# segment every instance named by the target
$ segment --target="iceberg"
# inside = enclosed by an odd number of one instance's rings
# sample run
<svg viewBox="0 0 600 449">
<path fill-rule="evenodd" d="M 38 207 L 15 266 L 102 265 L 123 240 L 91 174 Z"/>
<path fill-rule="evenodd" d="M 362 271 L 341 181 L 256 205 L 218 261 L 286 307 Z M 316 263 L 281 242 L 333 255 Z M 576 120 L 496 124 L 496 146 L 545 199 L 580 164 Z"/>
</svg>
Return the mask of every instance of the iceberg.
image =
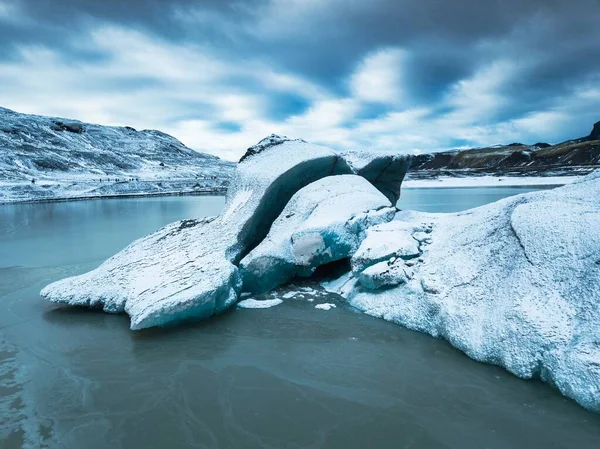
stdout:
<svg viewBox="0 0 600 449">
<path fill-rule="evenodd" d="M 366 313 L 446 340 L 475 360 L 500 365 L 521 378 L 540 378 L 590 410 L 600 410 L 600 171 L 562 188 L 516 196 L 464 212 L 443 215 L 399 210 L 394 207 L 408 163 L 408 157 L 347 154 L 343 156 L 327 148 L 273 134 L 250 148 L 239 163 L 227 194 L 225 209 L 221 216 L 175 222 L 135 242 L 90 272 L 53 283 L 40 292 L 45 298 L 56 303 L 103 308 L 106 312 L 129 314 L 132 329 L 162 326 L 190 319 L 203 319 L 222 312 L 250 293 L 268 291 L 297 276 L 309 276 L 320 266 L 349 259 L 349 272 L 322 286 L 343 296 L 350 305 Z M 240 303 L 240 307 L 268 307 L 281 303 L 281 299 L 260 302 L 250 298 Z M 314 307 L 327 311 L 336 305 L 325 302 Z"/>
<path fill-rule="evenodd" d="M 296 192 L 322 178 L 352 175 L 356 172 L 343 156 L 326 147 L 310 144 L 300 139 L 292 140 L 282 136 L 271 135 L 247 150 L 237 166 L 227 194 L 224 211 L 220 216 L 199 220 L 191 219 L 173 223 L 148 236 L 138 240 L 90 272 L 55 282 L 40 291 L 43 297 L 55 303 L 99 308 L 112 313 L 126 313 L 131 317 L 130 326 L 133 330 L 156 326 L 162 326 L 185 320 L 203 319 L 222 312 L 236 303 L 242 290 L 243 280 L 237 264 L 263 241 L 273 224 Z M 361 178 L 353 176 L 363 182 L 360 193 L 369 187 L 374 208 L 391 206 L 383 196 Z M 378 223 L 382 214 L 392 218 L 391 209 L 386 212 L 378 212 L 353 221 L 353 225 L 358 232 L 366 222 Z M 312 216 L 325 217 L 324 212 Z M 333 186 L 340 179 L 330 182 Z"/>
<path fill-rule="evenodd" d="M 171 224 L 151 235 L 136 241 L 91 272 L 55 282 L 42 290 L 41 295 L 52 302 L 101 308 L 114 313 L 125 312 L 131 317 L 131 330 L 159 326 L 187 319 L 202 319 L 221 312 L 236 302 L 243 286 L 237 263 L 267 235 L 271 224 L 298 190 L 319 179 L 327 176 L 352 173 L 352 169 L 340 155 L 325 147 L 309 144 L 303 141 L 272 135 L 250 148 L 237 167 L 228 193 L 224 212 L 218 217 L 200 220 L 185 220 Z"/>
<path fill-rule="evenodd" d="M 393 222 L 372 227 L 351 260 L 352 272 L 322 286 L 345 297 L 351 305 L 366 313 L 446 340 L 475 360 L 502 366 L 521 378 L 538 378 L 555 386 L 564 394 L 591 410 L 600 411 L 600 213 L 600 172 L 596 172 L 575 183 L 557 189 L 520 195 L 464 212 L 451 214 L 434 214 L 405 211 L 398 212 Z"/>
<path fill-rule="evenodd" d="M 273 223 L 267 237 L 241 261 L 239 266 L 243 282 L 243 290 L 255 293 L 261 293 L 272 289 L 298 276 L 311 276 L 318 266 L 350 257 L 357 249 L 368 227 L 393 219 L 396 211 L 387 198 L 365 179 L 356 175 L 342 175 L 326 177 L 312 183 L 298 191 L 290 200 L 279 216 Z"/>
</svg>

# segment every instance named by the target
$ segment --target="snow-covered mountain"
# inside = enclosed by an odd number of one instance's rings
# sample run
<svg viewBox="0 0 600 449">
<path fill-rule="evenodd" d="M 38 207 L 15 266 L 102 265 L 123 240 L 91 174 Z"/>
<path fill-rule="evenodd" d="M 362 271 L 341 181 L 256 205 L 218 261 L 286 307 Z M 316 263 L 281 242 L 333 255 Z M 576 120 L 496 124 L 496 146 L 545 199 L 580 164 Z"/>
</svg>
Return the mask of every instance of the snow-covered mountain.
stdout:
<svg viewBox="0 0 600 449">
<path fill-rule="evenodd" d="M 223 190 L 234 170 L 235 164 L 188 148 L 172 136 L 156 130 L 146 130 L 138 131 L 130 127 L 118 127 L 95 125 L 67 119 L 22 114 L 0 107 L 0 202 L 10 202 L 23 200 L 54 199 L 132 194 L 157 194 L 199 191 L 214 191 Z"/>
</svg>

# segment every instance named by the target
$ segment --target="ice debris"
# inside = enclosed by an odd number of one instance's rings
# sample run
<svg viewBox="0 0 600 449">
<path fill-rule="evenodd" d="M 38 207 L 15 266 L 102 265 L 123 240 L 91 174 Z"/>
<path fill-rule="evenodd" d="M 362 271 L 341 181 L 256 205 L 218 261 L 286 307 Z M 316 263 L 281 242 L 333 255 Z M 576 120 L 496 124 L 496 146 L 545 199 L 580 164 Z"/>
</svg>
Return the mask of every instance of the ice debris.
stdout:
<svg viewBox="0 0 600 449">
<path fill-rule="evenodd" d="M 327 311 L 333 308 L 336 308 L 336 305 L 332 303 L 322 303 L 314 306 L 315 309 L 323 310 Z"/>
<path fill-rule="evenodd" d="M 237 306 L 241 308 L 254 309 L 259 309 L 270 308 L 278 305 L 284 302 L 280 299 L 260 300 L 250 299 L 246 299 L 238 302 Z"/>
</svg>

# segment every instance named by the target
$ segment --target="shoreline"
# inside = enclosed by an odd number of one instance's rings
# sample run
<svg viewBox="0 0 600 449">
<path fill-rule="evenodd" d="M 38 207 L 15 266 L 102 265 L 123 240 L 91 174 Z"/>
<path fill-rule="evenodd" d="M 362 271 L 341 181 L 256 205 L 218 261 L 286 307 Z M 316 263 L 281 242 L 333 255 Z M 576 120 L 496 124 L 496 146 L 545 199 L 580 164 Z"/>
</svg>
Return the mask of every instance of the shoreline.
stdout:
<svg viewBox="0 0 600 449">
<path fill-rule="evenodd" d="M 402 185 L 402 189 L 428 189 L 463 188 L 524 187 L 556 187 L 572 183 L 585 175 L 570 175 L 566 176 L 526 176 L 522 177 L 512 176 L 490 176 L 438 177 L 427 179 L 405 179 Z M 0 200 L 0 206 L 5 205 L 77 201 L 100 199 L 107 199 L 180 196 L 216 196 L 226 194 L 227 188 L 218 188 L 199 191 L 178 191 L 123 193 L 116 193 L 100 195 L 88 195 L 62 196 L 43 198 L 33 198 L 10 200 Z"/>
<path fill-rule="evenodd" d="M 167 192 L 129 193 L 119 194 L 97 195 L 79 196 L 67 197 L 45 198 L 29 199 L 10 201 L 0 201 L 0 206 L 8 205 L 23 204 L 48 203 L 92 200 L 111 199 L 132 198 L 158 197 L 185 196 L 220 196 L 225 195 L 227 189 L 214 189 L 216 190 L 198 191 L 187 191 Z"/>
<path fill-rule="evenodd" d="M 462 188 L 485 187 L 555 187 L 570 184 L 585 175 L 570 175 L 568 176 L 543 176 L 539 177 L 533 176 L 520 177 L 508 176 L 479 176 L 457 177 L 440 177 L 429 179 L 405 179 L 402 185 L 402 189 L 431 188 Z"/>
</svg>

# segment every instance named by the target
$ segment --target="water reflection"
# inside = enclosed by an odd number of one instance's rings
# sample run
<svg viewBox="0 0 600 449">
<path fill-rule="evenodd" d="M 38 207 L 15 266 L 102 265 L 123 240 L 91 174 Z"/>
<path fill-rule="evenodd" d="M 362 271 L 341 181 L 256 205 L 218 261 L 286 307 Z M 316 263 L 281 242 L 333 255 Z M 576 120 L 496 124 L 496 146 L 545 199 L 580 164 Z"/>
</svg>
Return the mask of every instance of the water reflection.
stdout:
<svg viewBox="0 0 600 449">
<path fill-rule="evenodd" d="M 0 267 L 19 266 L 51 266 L 83 263 L 103 260 L 138 238 L 148 234 L 171 222 L 187 218 L 195 218 L 216 215 L 223 209 L 224 197 L 214 196 L 187 196 L 183 197 L 145 198 L 140 199 L 132 198 L 7 205 L 0 206 Z"/>
<path fill-rule="evenodd" d="M 427 212 L 456 212 L 465 210 L 500 200 L 505 197 L 529 192 L 539 190 L 553 189 L 553 186 L 545 186 L 531 187 L 523 186 L 521 187 L 491 187 L 469 188 L 407 188 L 402 190 L 400 199 L 397 205 L 398 208 L 406 210 L 415 210 Z"/>
</svg>

